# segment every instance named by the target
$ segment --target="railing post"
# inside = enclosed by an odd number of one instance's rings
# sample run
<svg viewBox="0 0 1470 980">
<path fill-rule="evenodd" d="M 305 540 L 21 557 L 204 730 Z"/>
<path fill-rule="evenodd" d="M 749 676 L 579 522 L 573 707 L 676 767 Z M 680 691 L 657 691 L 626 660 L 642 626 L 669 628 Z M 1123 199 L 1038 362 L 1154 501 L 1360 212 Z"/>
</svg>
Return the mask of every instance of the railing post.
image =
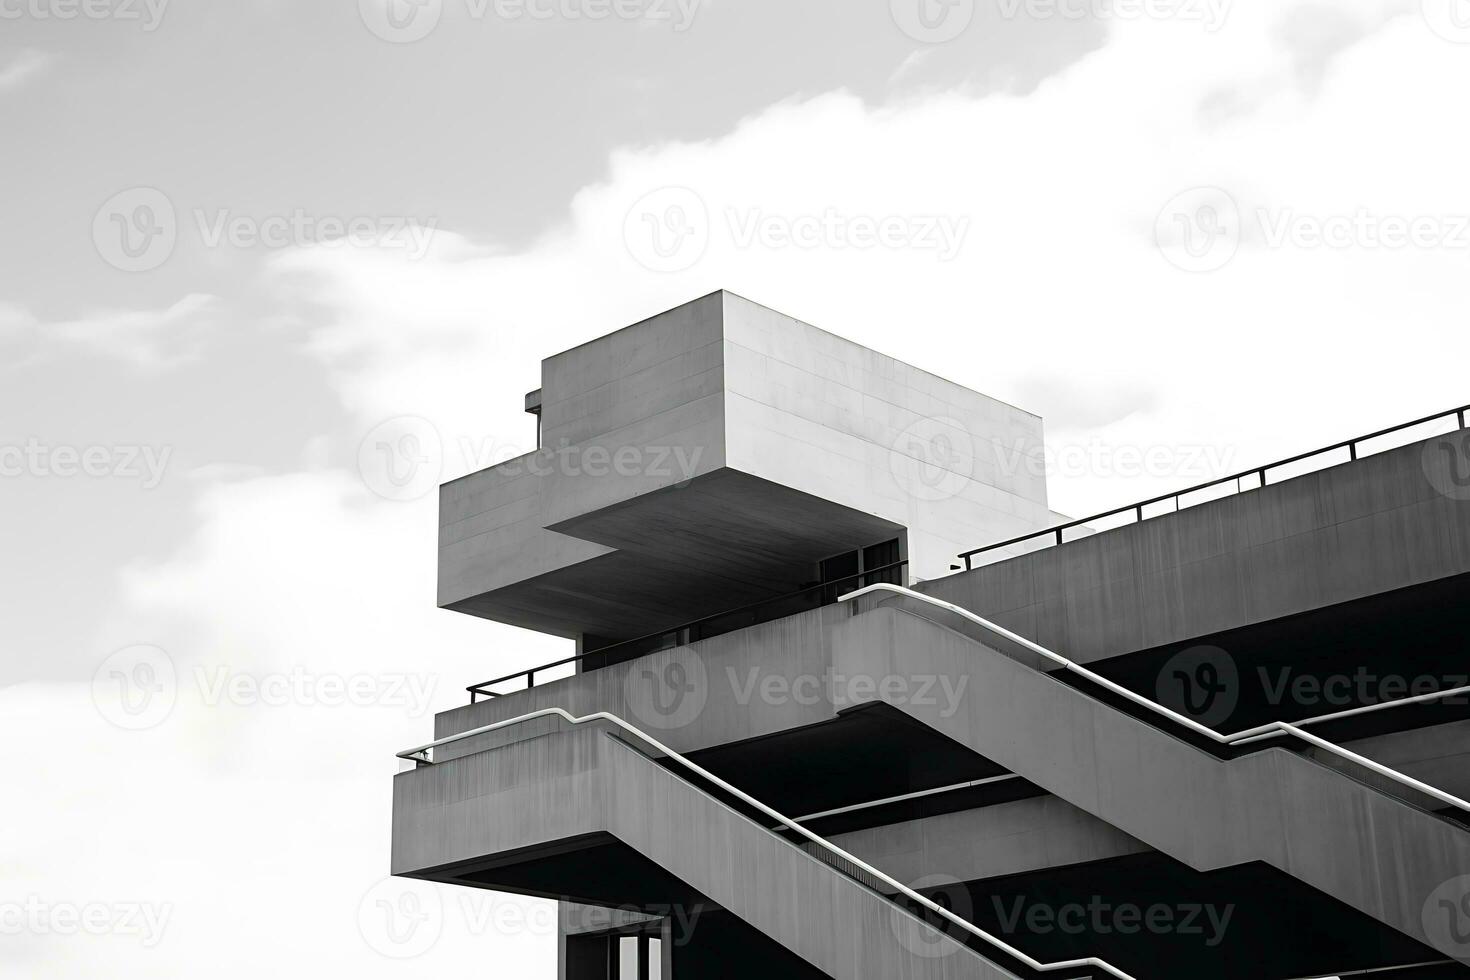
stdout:
<svg viewBox="0 0 1470 980">
<path fill-rule="evenodd" d="M 965 567 L 967 571 L 973 570 L 972 555 L 968 554 L 964 556 L 965 560 Z"/>
<path fill-rule="evenodd" d="M 535 670 L 527 670 L 527 689 L 534 687 L 534 680 Z"/>
<path fill-rule="evenodd" d="M 1466 424 L 1465 421 L 1465 411 L 1463 408 L 1457 411 L 1459 428 L 1464 428 Z"/>
<path fill-rule="evenodd" d="M 1063 543 L 1063 533 L 1062 528 L 1058 527 L 1056 531 L 1056 543 L 1059 545 Z"/>
<path fill-rule="evenodd" d="M 1356 442 L 1354 441 L 1349 443 L 1348 445 L 1350 456 L 1350 461 L 1357 461 L 1357 453 Z"/>
<path fill-rule="evenodd" d="M 1136 514 L 1136 522 L 1143 522 L 1143 508 L 1141 504 L 1135 508 Z"/>
</svg>

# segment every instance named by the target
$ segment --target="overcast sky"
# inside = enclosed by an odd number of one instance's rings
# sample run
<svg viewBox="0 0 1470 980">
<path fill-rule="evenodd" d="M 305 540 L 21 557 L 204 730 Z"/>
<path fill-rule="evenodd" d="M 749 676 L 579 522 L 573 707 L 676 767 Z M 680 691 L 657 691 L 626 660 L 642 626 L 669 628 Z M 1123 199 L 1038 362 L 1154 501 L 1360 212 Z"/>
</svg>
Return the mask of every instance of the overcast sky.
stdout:
<svg viewBox="0 0 1470 980">
<path fill-rule="evenodd" d="M 247 977 L 339 970 L 370 978 L 478 968 L 493 976 L 551 975 L 555 927 L 543 904 L 429 888 L 419 897 L 433 941 L 408 948 L 381 935 L 388 846 L 392 752 L 432 737 L 431 712 L 460 703 L 464 684 L 559 656 L 562 642 L 434 609 L 436 495 L 385 485 L 358 457 L 370 433 L 426 423 L 425 472 L 444 480 L 534 447 L 534 422 L 520 410 L 541 358 L 722 286 L 1044 416 L 1053 457 L 1052 506 L 1077 516 L 1465 402 L 1470 237 L 1463 94 L 1470 89 L 1470 3 L 1465 0 L 1149 0 L 740 0 L 332 0 L 0 0 L 0 493 L 1 735 L 12 754 L 0 822 L 0 964 L 36 977 Z M 140 714 L 117 690 L 143 667 L 169 696 Z"/>
</svg>

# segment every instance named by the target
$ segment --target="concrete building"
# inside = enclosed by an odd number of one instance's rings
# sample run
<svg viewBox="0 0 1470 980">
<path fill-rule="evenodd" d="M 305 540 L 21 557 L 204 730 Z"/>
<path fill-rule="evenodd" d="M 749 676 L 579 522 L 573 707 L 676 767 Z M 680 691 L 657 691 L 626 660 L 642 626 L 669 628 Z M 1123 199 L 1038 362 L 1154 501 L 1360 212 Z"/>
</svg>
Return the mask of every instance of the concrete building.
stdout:
<svg viewBox="0 0 1470 980">
<path fill-rule="evenodd" d="M 413 766 L 395 777 L 392 873 L 559 900 L 561 978 L 839 977 L 843 978 L 1076 977 L 1470 977 L 1470 697 L 1442 692 L 1470 686 L 1470 437 L 1460 410 L 1074 526 L 1047 508 L 1040 418 L 721 291 L 547 359 L 526 408 L 539 417 L 539 451 L 446 484 L 440 493 L 439 604 L 575 640 L 568 661 L 472 686 L 465 705 L 436 716 L 433 743 L 401 753 Z"/>
</svg>

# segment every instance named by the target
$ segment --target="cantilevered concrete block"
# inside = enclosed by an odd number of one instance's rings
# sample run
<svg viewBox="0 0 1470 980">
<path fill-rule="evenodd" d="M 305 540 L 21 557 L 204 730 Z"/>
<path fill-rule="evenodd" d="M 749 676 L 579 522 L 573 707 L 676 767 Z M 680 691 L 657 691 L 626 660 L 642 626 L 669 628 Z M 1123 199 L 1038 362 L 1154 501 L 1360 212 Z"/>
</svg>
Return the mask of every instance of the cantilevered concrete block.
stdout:
<svg viewBox="0 0 1470 980">
<path fill-rule="evenodd" d="M 1040 418 L 722 290 L 544 360 L 539 395 L 542 449 L 447 484 L 441 489 L 439 597 L 440 605 L 564 636 L 633 637 L 800 588 L 820 579 L 822 560 L 897 538 L 910 580 L 944 573 L 959 550 L 1048 525 Z"/>
</svg>

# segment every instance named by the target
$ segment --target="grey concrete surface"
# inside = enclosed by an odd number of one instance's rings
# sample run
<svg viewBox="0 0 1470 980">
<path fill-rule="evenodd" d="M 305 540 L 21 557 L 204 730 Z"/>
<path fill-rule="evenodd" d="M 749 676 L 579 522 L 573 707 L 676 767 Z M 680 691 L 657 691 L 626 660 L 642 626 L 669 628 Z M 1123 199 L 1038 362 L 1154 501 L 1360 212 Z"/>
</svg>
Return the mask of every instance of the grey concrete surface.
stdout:
<svg viewBox="0 0 1470 980">
<path fill-rule="evenodd" d="M 638 636 L 796 588 L 812 579 L 816 561 L 899 536 L 917 579 L 945 573 L 954 552 L 972 540 L 1017 534 L 1048 524 L 1039 418 L 726 292 L 717 292 L 542 361 L 541 411 L 544 452 L 530 454 L 443 485 L 440 502 L 439 603 L 450 608 L 561 635 Z"/>
<path fill-rule="evenodd" d="M 922 591 L 957 604 L 1082 663 L 1259 622 L 1470 571 L 1470 499 L 1453 499 L 1435 488 L 1450 485 L 1447 457 L 1425 451 L 1434 441 L 1413 444 L 1015 558 L 924 584 Z"/>
<path fill-rule="evenodd" d="M 1377 791 L 1333 769 L 1283 749 L 1271 749 L 1225 762 L 959 633 L 900 608 L 883 605 L 838 626 L 834 649 L 839 670 L 879 677 L 922 671 L 969 679 L 968 695 L 950 715 L 917 701 L 895 706 L 1124 832 L 1200 871 L 1261 860 L 1449 956 L 1463 955 L 1463 949 L 1445 934 L 1425 934 L 1425 906 L 1447 881 L 1470 871 L 1470 831 Z"/>
<path fill-rule="evenodd" d="M 1040 796 L 980 808 L 931 816 L 828 837 L 831 842 L 905 883 L 941 879 L 967 881 L 1024 873 L 1152 851 L 1149 846 L 1055 796 Z"/>
<path fill-rule="evenodd" d="M 609 833 L 833 978 L 956 980 L 963 977 L 1002 978 L 1009 974 L 856 882 L 710 797 L 597 728 L 583 728 L 520 742 L 397 775 L 394 784 L 392 872 L 431 878 L 453 875 L 441 869 L 495 855 L 545 848 L 596 833 Z"/>
</svg>

